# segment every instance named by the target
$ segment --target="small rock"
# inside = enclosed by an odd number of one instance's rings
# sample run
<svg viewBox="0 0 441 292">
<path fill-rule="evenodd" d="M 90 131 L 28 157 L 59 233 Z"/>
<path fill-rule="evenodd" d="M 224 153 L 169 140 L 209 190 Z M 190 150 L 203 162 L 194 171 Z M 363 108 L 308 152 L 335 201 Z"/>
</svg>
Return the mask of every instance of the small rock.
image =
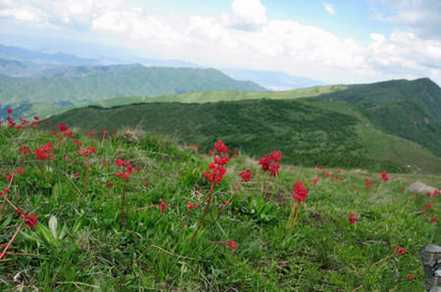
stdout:
<svg viewBox="0 0 441 292">
<path fill-rule="evenodd" d="M 425 184 L 420 181 L 417 181 L 409 186 L 407 190 L 408 192 L 415 193 L 426 194 L 431 193 L 437 190 L 435 187 L 429 186 Z"/>
</svg>

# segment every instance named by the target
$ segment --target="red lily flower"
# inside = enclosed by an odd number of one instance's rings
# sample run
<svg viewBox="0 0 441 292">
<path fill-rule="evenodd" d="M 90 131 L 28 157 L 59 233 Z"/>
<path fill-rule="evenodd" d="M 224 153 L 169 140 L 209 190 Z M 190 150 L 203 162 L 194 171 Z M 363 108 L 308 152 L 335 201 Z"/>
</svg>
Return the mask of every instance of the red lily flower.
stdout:
<svg viewBox="0 0 441 292">
<path fill-rule="evenodd" d="M 296 201 L 300 203 L 306 201 L 307 197 L 308 197 L 309 191 L 301 181 L 298 181 L 294 184 L 292 194 L 292 198 Z"/>
<path fill-rule="evenodd" d="M 36 214 L 32 213 L 22 213 L 21 217 L 24 222 L 29 228 L 34 229 L 38 222 L 38 218 Z"/>
<path fill-rule="evenodd" d="M 381 173 L 379 174 L 382 181 L 385 182 L 389 181 L 390 180 L 390 176 L 388 172 L 384 171 L 381 171 L 383 172 L 379 172 Z"/>
<path fill-rule="evenodd" d="M 403 247 L 399 246 L 396 246 L 394 251 L 396 256 L 402 256 L 406 254 L 407 253 L 407 249 Z"/>
<path fill-rule="evenodd" d="M 348 220 L 351 225 L 353 225 L 357 223 L 359 218 L 358 214 L 351 212 L 350 212 L 348 216 Z"/>
<path fill-rule="evenodd" d="M 34 152 L 37 160 L 46 160 L 51 159 L 53 155 L 52 150 L 52 144 L 53 143 L 49 142 L 48 143 L 36 149 Z"/>
<path fill-rule="evenodd" d="M 249 182 L 252 178 L 252 174 L 251 170 L 247 169 L 242 171 L 239 174 L 239 175 L 241 178 L 242 182 Z"/>
<path fill-rule="evenodd" d="M 167 203 L 163 200 L 161 198 L 159 205 L 160 212 L 161 214 L 165 213 L 168 207 Z"/>
<path fill-rule="evenodd" d="M 234 240 L 229 240 L 225 242 L 226 247 L 233 251 L 234 253 L 238 248 L 238 243 Z"/>
</svg>

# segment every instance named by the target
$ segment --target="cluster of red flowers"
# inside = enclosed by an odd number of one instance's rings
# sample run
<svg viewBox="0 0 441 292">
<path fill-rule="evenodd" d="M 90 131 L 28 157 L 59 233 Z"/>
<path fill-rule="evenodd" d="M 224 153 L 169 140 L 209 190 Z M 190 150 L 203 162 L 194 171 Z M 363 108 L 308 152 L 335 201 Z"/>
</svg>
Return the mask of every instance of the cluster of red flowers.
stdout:
<svg viewBox="0 0 441 292">
<path fill-rule="evenodd" d="M 73 131 L 64 123 L 60 123 L 58 126 L 60 133 L 66 137 L 72 138 L 73 136 Z"/>
<path fill-rule="evenodd" d="M 26 156 L 31 154 L 32 152 L 31 148 L 25 145 L 23 145 L 19 147 L 18 151 L 21 155 Z"/>
<path fill-rule="evenodd" d="M 18 214 L 23 221 L 29 228 L 34 229 L 38 222 L 38 216 L 34 213 L 29 213 L 25 212 L 19 208 L 18 208 L 15 210 L 17 214 L 17 216 Z"/>
<path fill-rule="evenodd" d="M 17 168 L 13 171 L 6 175 L 6 181 L 9 183 L 11 183 L 14 177 L 18 175 L 23 175 L 25 173 L 25 169 L 23 167 L 19 167 Z"/>
<path fill-rule="evenodd" d="M 38 127 L 40 121 L 39 117 L 35 116 L 32 121 L 32 122 L 23 117 L 20 117 L 20 123 L 17 124 L 17 123 L 13 117 L 13 114 L 14 110 L 10 107 L 8 107 L 6 111 L 7 112 L 7 116 L 6 120 L 8 128 L 22 129 L 27 127 L 30 126 L 35 127 L 33 128 Z M 0 119 L 0 124 L 1 126 L 2 122 Z"/>
<path fill-rule="evenodd" d="M 225 165 L 229 162 L 228 152 L 229 150 L 222 140 L 217 140 L 214 146 L 214 150 L 210 150 L 210 155 L 214 156 L 213 161 L 209 164 L 208 169 L 203 175 L 211 184 L 212 188 L 217 184 L 221 183 L 226 173 Z"/>
<path fill-rule="evenodd" d="M 0 197 L 1 197 L 9 193 L 10 191 L 10 189 L 6 187 L 1 191 L 0 192 Z"/>
<path fill-rule="evenodd" d="M 92 146 L 90 146 L 83 148 L 82 146 L 78 151 L 79 155 L 80 155 L 85 158 L 89 157 L 91 154 L 95 154 L 96 152 L 96 148 Z"/>
<path fill-rule="evenodd" d="M 124 171 L 116 172 L 115 175 L 123 180 L 128 181 L 129 177 L 133 174 L 134 170 L 134 168 L 131 163 L 131 162 L 126 160 L 120 159 L 116 159 L 115 162 L 116 166 L 121 167 L 119 168 L 124 168 Z"/>
<path fill-rule="evenodd" d="M 259 163 L 263 171 L 268 172 L 273 176 L 278 176 L 280 169 L 280 162 L 282 158 L 282 153 L 279 151 L 274 151 L 270 154 L 264 156 L 260 158 Z"/>
<path fill-rule="evenodd" d="M 437 189 L 432 191 L 428 193 L 427 192 L 427 196 L 433 198 L 433 197 L 437 197 L 441 195 L 441 190 Z"/>
<path fill-rule="evenodd" d="M 53 159 L 54 156 L 52 151 L 53 151 L 52 143 L 50 142 L 48 142 L 48 143 L 38 148 L 34 151 L 35 156 L 37 160 L 46 160 Z"/>
<path fill-rule="evenodd" d="M 239 175 L 241 178 L 242 182 L 247 182 L 251 181 L 252 177 L 252 173 L 251 170 L 247 169 L 242 171 L 239 173 Z"/>
<path fill-rule="evenodd" d="M 307 197 L 308 197 L 309 191 L 306 187 L 302 181 L 298 181 L 293 185 L 292 198 L 297 202 L 302 202 L 306 201 Z"/>
</svg>

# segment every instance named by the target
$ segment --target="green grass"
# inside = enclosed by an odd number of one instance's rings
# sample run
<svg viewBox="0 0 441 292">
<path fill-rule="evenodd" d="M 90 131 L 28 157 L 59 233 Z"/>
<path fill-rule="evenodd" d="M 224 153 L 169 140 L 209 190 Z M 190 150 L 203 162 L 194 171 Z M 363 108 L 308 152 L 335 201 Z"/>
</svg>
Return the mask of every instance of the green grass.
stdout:
<svg viewBox="0 0 441 292">
<path fill-rule="evenodd" d="M 109 108 L 91 107 L 76 109 L 52 117 L 43 124 L 47 128 L 55 127 L 60 122 L 66 122 L 71 125 L 85 130 L 98 129 L 121 129 L 126 127 L 139 128 L 152 133 L 157 133 L 177 138 L 180 142 L 199 145 L 205 150 L 218 137 L 222 137 L 233 147 L 250 155 L 259 156 L 271 150 L 276 145 L 285 153 L 286 161 L 295 165 L 312 166 L 319 164 L 337 167 L 360 168 L 375 170 L 388 169 L 392 171 L 434 173 L 441 173 L 441 159 L 413 142 L 387 134 L 374 127 L 367 118 L 354 108 L 343 102 L 330 102 L 306 98 L 302 99 L 272 100 L 266 99 L 208 103 L 176 103 L 172 102 L 136 104 Z"/>
<path fill-rule="evenodd" d="M 98 102 L 95 104 L 104 107 L 109 107 L 132 104 L 135 103 L 158 102 L 169 102 L 192 103 L 203 103 L 225 101 L 235 101 L 257 99 L 294 99 L 308 97 L 315 97 L 324 94 L 341 91 L 347 88 L 343 85 L 332 85 L 330 86 L 320 86 L 283 91 L 263 92 L 230 91 L 193 92 L 176 95 L 170 95 L 151 97 L 147 96 L 143 97 L 119 97 L 107 99 Z"/>
<path fill-rule="evenodd" d="M 5 174 L 20 166 L 25 167 L 25 173 L 14 178 L 9 197 L 19 208 L 39 214 L 39 223 L 35 231 L 25 228 L 18 236 L 5 260 L 0 263 L 0 290 L 37 289 L 45 291 L 98 290 L 157 290 L 222 291 L 229 290 L 252 291 L 376 291 L 423 291 L 423 273 L 418 254 L 425 244 L 441 242 L 440 225 L 431 225 L 428 220 L 441 209 L 440 197 L 433 199 L 433 210 L 421 214 L 421 209 L 430 200 L 425 196 L 415 196 L 402 190 L 416 179 L 433 182 L 440 188 L 440 177 L 392 175 L 391 181 L 382 184 L 375 173 L 329 169 L 333 176 L 327 177 L 314 169 L 283 165 L 280 177 L 270 178 L 259 170 L 254 160 L 242 155 L 232 158 L 225 181 L 217 188 L 207 224 L 195 239 L 191 239 L 201 214 L 201 209 L 187 210 L 187 202 L 203 203 L 210 187 L 201 175 L 209 163 L 209 157 L 197 154 L 164 138 L 148 135 L 133 140 L 122 134 L 105 140 L 77 136 L 84 146 L 94 145 L 98 151 L 87 159 L 80 157 L 71 139 L 56 137 L 39 130 L 18 131 L 0 128 L 0 170 Z M 310 189 L 310 195 L 301 213 L 300 220 L 292 230 L 286 228 L 292 202 L 290 196 L 292 185 L 297 180 L 303 180 Z M 0 244 L 8 241 L 21 221 L 0 196 Z M 53 141 L 55 160 L 36 162 L 32 156 L 23 159 L 17 152 L 18 145 L 28 145 L 33 149 L 48 142 Z M 118 170 L 113 162 L 117 158 L 129 159 L 139 169 L 126 184 L 113 175 Z M 244 168 L 251 168 L 255 176 L 250 183 L 240 183 L 237 173 Z M 121 226 L 119 216 L 123 191 L 127 196 L 125 203 L 127 224 Z M 359 224 L 350 225 L 346 217 L 351 210 L 360 214 Z M 220 243 L 226 240 L 237 240 L 239 247 L 235 253 Z M 54 236 L 47 227 L 50 216 L 57 217 L 58 226 Z M 408 248 L 408 253 L 399 257 L 394 255 L 394 248 L 398 245 Z M 363 188 L 365 178 L 372 178 L 376 183 L 370 191 Z M 170 207 L 162 215 L 157 206 L 162 198 Z M 317 175 L 322 176 L 319 184 L 313 187 L 310 182 Z M 417 276 L 415 281 L 406 280 L 408 272 Z M 14 276 L 21 272 L 21 283 L 14 283 Z M 232 204 L 220 209 L 226 199 Z M 3 180 L 0 187 L 7 186 Z"/>
</svg>

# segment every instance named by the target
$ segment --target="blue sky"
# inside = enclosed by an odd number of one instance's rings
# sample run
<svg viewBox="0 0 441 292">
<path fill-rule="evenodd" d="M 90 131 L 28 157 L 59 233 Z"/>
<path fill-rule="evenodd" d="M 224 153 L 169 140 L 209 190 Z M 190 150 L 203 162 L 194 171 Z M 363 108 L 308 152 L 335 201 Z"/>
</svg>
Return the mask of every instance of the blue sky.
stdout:
<svg viewBox="0 0 441 292">
<path fill-rule="evenodd" d="M 122 56 L 135 53 L 143 57 L 180 59 L 206 66 L 280 71 L 333 83 L 367 82 L 395 78 L 415 78 L 427 76 L 441 83 L 441 57 L 441 0 L 336 0 L 322 1 L 284 0 L 127 0 L 56 0 L 0 0 L 0 43 L 19 45 L 55 51 L 60 50 L 82 55 L 114 54 Z"/>
</svg>

